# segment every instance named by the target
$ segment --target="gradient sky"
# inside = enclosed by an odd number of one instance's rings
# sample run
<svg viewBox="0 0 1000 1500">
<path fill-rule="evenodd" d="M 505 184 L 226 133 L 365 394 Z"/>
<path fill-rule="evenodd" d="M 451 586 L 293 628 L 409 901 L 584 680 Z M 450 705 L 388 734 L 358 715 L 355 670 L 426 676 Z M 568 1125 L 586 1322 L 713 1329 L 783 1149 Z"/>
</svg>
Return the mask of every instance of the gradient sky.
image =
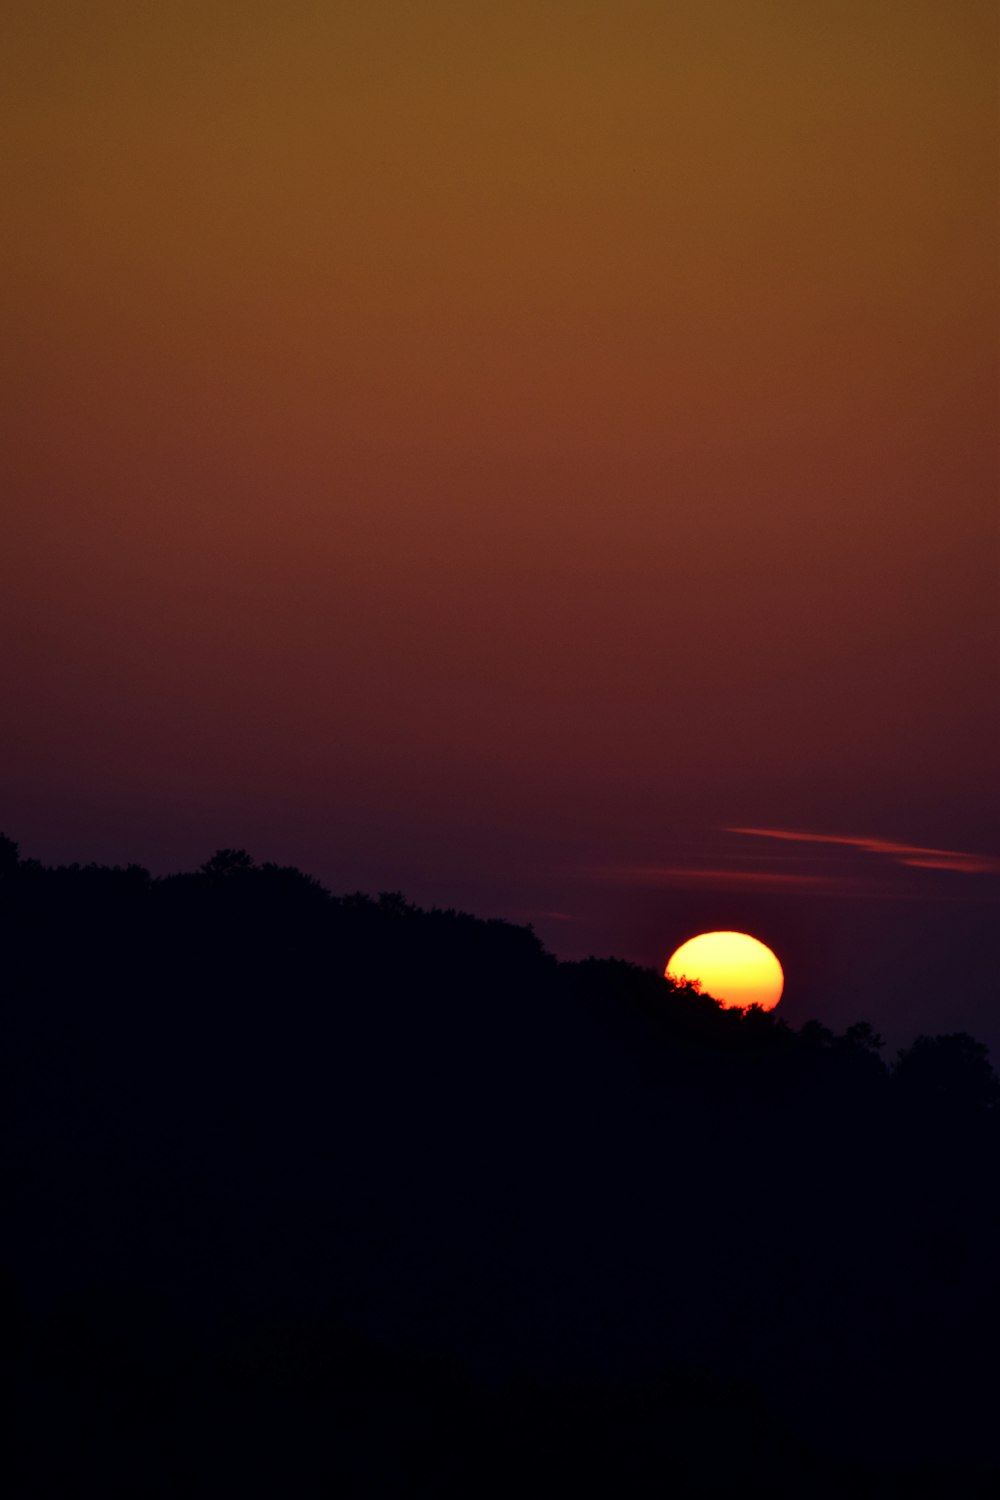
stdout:
<svg viewBox="0 0 1000 1500">
<path fill-rule="evenodd" d="M 225 842 L 308 867 L 337 889 L 402 887 L 410 896 L 533 921 L 558 952 L 609 951 L 657 964 L 697 926 L 753 926 L 785 963 L 792 1018 L 797 972 L 841 976 L 899 973 L 899 948 L 942 926 L 929 960 L 939 1029 L 968 1024 L 969 975 L 997 992 L 987 928 L 997 869 L 962 869 L 962 857 L 1000 854 L 998 695 L 998 17 L 995 0 L 638 0 L 507 3 L 166 0 L 161 4 L 9 0 L 0 28 L 4 211 L 0 292 L 3 692 L 0 824 L 42 859 L 134 859 L 160 870 L 197 862 Z M 864 840 L 951 852 L 959 861 L 903 864 Z M 841 837 L 840 845 L 723 831 L 749 828 Z"/>
</svg>

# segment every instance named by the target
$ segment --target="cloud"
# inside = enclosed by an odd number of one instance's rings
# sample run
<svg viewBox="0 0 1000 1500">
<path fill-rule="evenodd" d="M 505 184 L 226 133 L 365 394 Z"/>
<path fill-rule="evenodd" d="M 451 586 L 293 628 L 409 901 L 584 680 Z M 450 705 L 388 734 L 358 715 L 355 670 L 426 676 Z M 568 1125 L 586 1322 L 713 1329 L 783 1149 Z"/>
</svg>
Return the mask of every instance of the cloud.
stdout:
<svg viewBox="0 0 1000 1500">
<path fill-rule="evenodd" d="M 944 888 L 900 882 L 885 866 L 968 874 L 1000 874 L 1000 860 L 997 856 L 923 846 L 875 836 L 823 834 L 803 830 L 751 827 L 727 827 L 720 832 L 796 845 L 834 846 L 876 856 L 877 861 L 865 870 L 843 863 L 818 870 L 805 853 L 780 855 L 716 854 L 716 864 L 625 865 L 590 869 L 589 873 L 605 879 L 684 889 L 854 897 L 870 899 L 948 899 Z M 810 872 L 796 867 L 799 863 L 815 867 Z"/>
<path fill-rule="evenodd" d="M 686 887 L 699 886 L 766 891 L 791 890 L 830 893 L 846 890 L 848 882 L 834 876 L 770 871 L 743 871 L 731 869 L 652 865 L 648 866 L 623 866 L 599 872 L 621 879 Z"/>
<path fill-rule="evenodd" d="M 890 858 L 894 863 L 908 867 L 980 874 L 1000 872 L 1000 858 L 989 855 L 911 845 L 901 841 L 858 835 L 828 835 L 796 830 L 765 828 L 731 827 L 723 831 L 735 834 L 790 842 L 842 846 Z"/>
</svg>

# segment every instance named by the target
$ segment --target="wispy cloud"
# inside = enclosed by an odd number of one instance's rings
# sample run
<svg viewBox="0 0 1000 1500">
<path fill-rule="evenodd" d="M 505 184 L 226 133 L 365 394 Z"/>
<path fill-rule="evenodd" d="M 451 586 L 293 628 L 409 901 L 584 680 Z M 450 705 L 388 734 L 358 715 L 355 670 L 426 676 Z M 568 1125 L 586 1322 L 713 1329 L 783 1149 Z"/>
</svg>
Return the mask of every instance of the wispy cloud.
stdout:
<svg viewBox="0 0 1000 1500">
<path fill-rule="evenodd" d="M 600 870 L 600 874 L 618 879 L 685 887 L 708 887 L 765 891 L 804 891 L 830 893 L 846 889 L 848 882 L 836 876 L 787 872 L 735 870 L 728 868 L 709 868 L 694 866 L 649 866 L 619 866 Z"/>
<path fill-rule="evenodd" d="M 691 864 L 675 863 L 591 867 L 587 873 L 602 879 L 675 889 L 852 898 L 897 900 L 953 900 L 959 891 L 953 882 L 906 880 L 892 871 L 903 868 L 975 875 L 1000 875 L 1000 858 L 987 854 L 917 845 L 898 840 L 868 835 L 823 834 L 804 830 L 740 826 L 716 830 L 716 839 L 719 833 L 795 846 L 785 854 L 743 853 L 716 848 L 711 864 L 692 859 Z M 870 861 L 823 859 L 822 850 L 831 846 L 873 857 Z M 971 894 L 968 886 L 962 886 L 963 900 Z M 981 897 L 991 886 L 975 887 Z M 816 846 L 812 857 L 803 846 Z"/>
<path fill-rule="evenodd" d="M 1000 872 L 1000 858 L 991 855 L 913 845 L 900 841 L 861 835 L 832 835 L 796 830 L 748 827 L 730 827 L 723 831 L 739 835 L 798 843 L 843 846 L 886 857 L 897 864 L 909 867 L 978 874 Z"/>
</svg>

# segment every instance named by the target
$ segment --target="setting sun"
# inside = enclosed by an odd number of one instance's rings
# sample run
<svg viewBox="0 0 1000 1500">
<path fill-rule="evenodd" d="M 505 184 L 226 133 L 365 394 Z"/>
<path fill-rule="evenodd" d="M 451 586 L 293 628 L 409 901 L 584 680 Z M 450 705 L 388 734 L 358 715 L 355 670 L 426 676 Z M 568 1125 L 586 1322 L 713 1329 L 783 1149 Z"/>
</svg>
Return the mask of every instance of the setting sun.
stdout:
<svg viewBox="0 0 1000 1500">
<path fill-rule="evenodd" d="M 784 980 L 782 968 L 775 955 L 765 944 L 746 934 L 729 931 L 719 931 L 699 935 L 682 944 L 669 959 L 665 972 L 666 977 L 675 981 L 699 982 L 702 989 L 727 1008 L 744 1008 L 755 1004 L 768 1011 L 776 1006 L 782 995 Z"/>
</svg>

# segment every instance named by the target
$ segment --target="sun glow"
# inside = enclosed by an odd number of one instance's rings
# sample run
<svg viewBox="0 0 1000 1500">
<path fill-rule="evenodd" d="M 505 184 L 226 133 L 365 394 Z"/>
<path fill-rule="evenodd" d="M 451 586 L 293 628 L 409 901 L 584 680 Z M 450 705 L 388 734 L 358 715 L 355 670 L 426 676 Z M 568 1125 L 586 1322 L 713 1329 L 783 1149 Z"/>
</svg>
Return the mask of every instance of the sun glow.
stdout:
<svg viewBox="0 0 1000 1500">
<path fill-rule="evenodd" d="M 666 977 L 675 981 L 699 982 L 702 989 L 727 1008 L 744 1008 L 755 1004 L 768 1011 L 778 1004 L 784 987 L 784 974 L 776 956 L 765 944 L 746 934 L 729 931 L 719 931 L 699 935 L 682 944 L 669 959 L 665 972 Z"/>
</svg>

